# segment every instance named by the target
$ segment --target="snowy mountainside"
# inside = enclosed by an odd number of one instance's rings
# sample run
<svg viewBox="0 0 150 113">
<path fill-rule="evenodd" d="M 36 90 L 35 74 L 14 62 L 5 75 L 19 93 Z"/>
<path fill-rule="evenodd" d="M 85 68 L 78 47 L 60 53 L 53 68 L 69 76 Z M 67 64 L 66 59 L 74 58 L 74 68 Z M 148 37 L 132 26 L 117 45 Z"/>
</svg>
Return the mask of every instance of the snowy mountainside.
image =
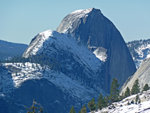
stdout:
<svg viewBox="0 0 150 113">
<path fill-rule="evenodd" d="M 51 69 L 49 66 L 42 66 L 39 64 L 27 62 L 25 63 L 4 63 L 0 65 L 0 102 L 0 106 L 4 108 L 7 106 L 12 106 L 14 107 L 9 107 L 8 111 L 11 111 L 7 113 L 16 112 L 15 110 L 17 109 L 17 113 L 26 113 L 26 108 L 23 106 L 30 106 L 33 100 L 34 99 L 35 99 L 43 106 L 44 110 L 44 111 L 49 112 L 60 113 L 69 112 L 70 107 L 73 105 L 78 109 L 81 107 L 81 104 L 86 103 L 94 96 L 96 98 L 100 91 L 101 93 L 105 94 L 105 92 L 101 89 L 98 91 L 89 85 L 86 85 L 81 82 L 75 78 L 73 79 L 67 75 L 59 71 Z M 6 102 L 6 105 L 2 103 L 1 104 L 2 101 Z M 5 109 L 0 109 L 0 113 L 1 112 Z"/>
<path fill-rule="evenodd" d="M 144 93 L 138 94 L 140 99 L 141 103 L 137 103 L 136 105 L 135 101 L 136 95 L 133 95 L 126 98 L 119 102 L 116 102 L 111 105 L 107 107 L 102 109 L 103 110 L 99 110 L 96 112 L 93 113 L 106 113 L 104 112 L 109 113 L 150 113 L 150 90 L 146 91 L 142 92 Z M 134 101 L 134 103 L 131 102 Z"/>
<path fill-rule="evenodd" d="M 26 51 L 24 52 L 23 57 L 27 58 L 29 57 L 41 55 L 42 56 L 47 56 L 48 58 L 48 62 L 50 62 L 55 65 L 53 69 L 63 73 L 72 79 L 74 79 L 80 82 L 85 85 L 92 87 L 96 90 L 98 91 L 102 91 L 103 89 L 104 83 L 98 81 L 103 81 L 102 68 L 103 62 L 99 59 L 91 52 L 84 46 L 77 44 L 77 42 L 67 34 L 59 33 L 55 31 L 49 31 L 51 30 L 44 32 L 38 34 L 34 40 L 31 43 Z M 46 38 L 45 36 L 45 33 L 48 34 Z"/>
<path fill-rule="evenodd" d="M 96 93 L 92 88 L 85 87 L 77 81 L 71 79 L 65 75 L 63 73 L 52 70 L 50 68 L 46 67 L 42 67 L 38 64 L 26 62 L 27 63 L 6 63 L 1 66 L 1 72 L 4 71 L 2 74 L 1 78 L 0 80 L 2 84 L 1 85 L 1 94 L 7 95 L 7 94 L 12 92 L 14 88 L 17 88 L 21 86 L 25 81 L 35 79 L 45 79 L 56 85 L 58 87 L 63 91 L 65 91 L 69 93 L 69 94 L 75 98 L 79 99 L 85 99 L 85 100 L 89 98 Z"/>
<path fill-rule="evenodd" d="M 74 81 L 69 79 L 60 73 L 56 72 L 53 72 L 45 67 L 44 68 L 44 69 L 38 64 L 26 62 L 27 63 L 8 63 L 2 64 L 0 67 L 0 71 L 3 73 L 0 73 L 0 83 L 2 83 L 0 87 L 0 112 L 3 113 L 15 113 L 13 112 L 20 113 L 26 113 L 27 111 L 27 107 L 31 106 L 33 100 L 35 100 L 39 103 L 41 104 L 44 109 L 44 111 L 48 113 L 52 112 L 57 113 L 57 112 L 61 113 L 68 112 L 69 108 L 76 103 L 80 103 L 79 99 L 77 94 L 82 94 L 85 90 L 81 85 L 81 89 L 79 84 L 75 86 L 75 85 Z M 77 92 L 71 90 L 75 88 L 77 88 L 76 90 Z M 62 81 L 63 82 L 67 83 L 62 85 Z M 80 105 L 76 105 L 77 108 Z M 82 100 L 82 102 L 84 101 L 86 100 Z M 55 84 L 52 83 L 54 82 Z M 73 85 L 70 84 L 72 83 Z"/>
<path fill-rule="evenodd" d="M 96 71 L 97 69 L 101 67 L 101 61 L 96 58 L 93 58 L 96 56 L 86 49 L 87 48 L 83 46 L 79 46 L 74 39 L 65 34 L 61 34 L 55 31 L 48 30 L 38 34 L 40 35 L 38 35 L 36 38 L 30 45 L 26 51 L 24 52 L 23 57 L 27 58 L 28 57 L 35 55 L 41 54 L 45 54 L 49 56 L 54 52 L 58 52 L 56 51 L 59 50 L 70 52 L 74 55 L 72 56 L 77 58 L 76 59 L 81 60 L 78 62 L 82 62 L 90 68 L 91 68 Z M 80 59 L 79 58 L 80 56 Z"/>
<path fill-rule="evenodd" d="M 139 67 L 144 59 L 145 59 L 150 57 L 150 39 L 146 39 L 148 40 L 137 40 L 129 42 L 127 44 L 128 47 L 132 56 L 137 68 L 139 68 Z"/>
</svg>

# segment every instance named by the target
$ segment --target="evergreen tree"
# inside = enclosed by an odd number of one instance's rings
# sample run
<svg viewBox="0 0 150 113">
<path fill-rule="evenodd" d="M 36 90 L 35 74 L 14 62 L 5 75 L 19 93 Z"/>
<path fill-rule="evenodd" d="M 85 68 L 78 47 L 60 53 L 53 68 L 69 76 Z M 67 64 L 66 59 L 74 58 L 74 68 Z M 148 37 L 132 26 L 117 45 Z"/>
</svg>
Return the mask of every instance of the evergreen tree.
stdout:
<svg viewBox="0 0 150 113">
<path fill-rule="evenodd" d="M 79 113 L 87 113 L 86 106 L 84 105 Z"/>
<path fill-rule="evenodd" d="M 29 108 L 28 109 L 27 113 L 43 113 L 43 109 L 40 104 L 39 104 L 34 100 L 33 99 L 33 103 L 31 107 Z"/>
<path fill-rule="evenodd" d="M 131 94 L 136 94 L 140 92 L 139 82 L 138 79 L 134 82 L 133 86 L 131 90 Z"/>
<path fill-rule="evenodd" d="M 76 113 L 74 108 L 73 105 L 69 113 Z"/>
<path fill-rule="evenodd" d="M 104 104 L 104 99 L 102 94 L 100 94 L 98 100 L 98 104 L 97 102 L 98 109 L 102 110 L 101 109 L 103 108 Z"/>
<path fill-rule="evenodd" d="M 111 86 L 110 93 L 110 103 L 115 102 L 119 100 L 119 85 L 117 79 L 113 79 Z"/>
<path fill-rule="evenodd" d="M 129 87 L 127 87 L 124 95 L 125 97 L 125 98 L 129 96 L 130 96 L 130 91 Z"/>
<path fill-rule="evenodd" d="M 90 111 L 92 111 L 96 110 L 95 98 L 94 100 L 94 98 L 88 103 L 88 107 Z"/>
<path fill-rule="evenodd" d="M 136 98 L 135 100 L 136 104 L 140 103 L 140 99 L 138 94 L 137 93 Z"/>
<path fill-rule="evenodd" d="M 107 107 L 108 105 L 109 97 L 107 96 L 105 97 L 104 98 L 104 102 L 103 107 Z"/>
<path fill-rule="evenodd" d="M 107 106 L 107 101 L 105 97 L 104 98 L 102 94 L 99 95 L 97 106 L 99 110 L 100 109 L 101 111 L 102 108 Z"/>
<path fill-rule="evenodd" d="M 150 89 L 148 85 L 149 84 L 145 84 L 144 88 L 143 86 L 143 91 L 146 91 Z"/>
</svg>

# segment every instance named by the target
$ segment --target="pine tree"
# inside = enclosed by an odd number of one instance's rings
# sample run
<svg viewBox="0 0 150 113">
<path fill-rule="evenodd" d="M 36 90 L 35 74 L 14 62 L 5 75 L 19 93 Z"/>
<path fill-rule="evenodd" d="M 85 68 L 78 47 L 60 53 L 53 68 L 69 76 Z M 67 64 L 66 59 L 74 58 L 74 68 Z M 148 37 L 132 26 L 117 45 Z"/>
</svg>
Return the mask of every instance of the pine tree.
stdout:
<svg viewBox="0 0 150 113">
<path fill-rule="evenodd" d="M 137 93 L 136 98 L 135 100 L 136 104 L 140 103 L 140 99 L 138 94 Z"/>
<path fill-rule="evenodd" d="M 140 92 L 139 82 L 138 79 L 134 82 L 133 86 L 131 90 L 131 94 L 136 94 Z"/>
<path fill-rule="evenodd" d="M 90 111 L 92 111 L 96 110 L 95 98 L 94 100 L 94 98 L 88 103 L 88 107 Z"/>
<path fill-rule="evenodd" d="M 125 97 L 125 98 L 129 96 L 130 96 L 130 91 L 129 87 L 127 87 L 124 95 Z"/>
<path fill-rule="evenodd" d="M 145 84 L 144 88 L 143 86 L 143 91 L 146 91 L 150 89 L 148 85 L 149 84 Z"/>
<path fill-rule="evenodd" d="M 117 79 L 113 79 L 111 86 L 110 93 L 110 103 L 115 102 L 119 100 L 119 85 Z"/>
<path fill-rule="evenodd" d="M 86 106 L 84 105 L 79 113 L 87 113 Z"/>
<path fill-rule="evenodd" d="M 39 104 L 34 100 L 33 99 L 33 103 L 31 107 L 29 108 L 28 109 L 27 113 L 43 113 L 43 109 L 40 104 Z"/>
<path fill-rule="evenodd" d="M 74 108 L 73 105 L 69 113 L 76 113 Z"/>
<path fill-rule="evenodd" d="M 106 107 L 106 99 L 105 101 L 106 97 L 105 99 L 101 93 L 99 96 L 97 106 L 99 110 L 100 108 L 100 110 L 104 107 Z"/>
<path fill-rule="evenodd" d="M 108 106 L 109 97 L 107 96 L 105 97 L 104 98 L 104 102 L 103 106 L 106 107 Z"/>
</svg>

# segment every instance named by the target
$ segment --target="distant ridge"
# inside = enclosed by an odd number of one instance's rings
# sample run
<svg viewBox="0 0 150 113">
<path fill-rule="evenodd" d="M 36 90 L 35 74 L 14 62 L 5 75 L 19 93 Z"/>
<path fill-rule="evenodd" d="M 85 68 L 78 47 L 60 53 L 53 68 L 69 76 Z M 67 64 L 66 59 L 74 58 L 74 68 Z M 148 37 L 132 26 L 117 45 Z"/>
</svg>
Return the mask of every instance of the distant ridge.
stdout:
<svg viewBox="0 0 150 113">
<path fill-rule="evenodd" d="M 0 40 L 0 60 L 4 60 L 9 59 L 15 56 L 22 56 L 23 52 L 24 52 L 28 45 L 24 44 L 14 43 L 2 40 Z"/>
</svg>

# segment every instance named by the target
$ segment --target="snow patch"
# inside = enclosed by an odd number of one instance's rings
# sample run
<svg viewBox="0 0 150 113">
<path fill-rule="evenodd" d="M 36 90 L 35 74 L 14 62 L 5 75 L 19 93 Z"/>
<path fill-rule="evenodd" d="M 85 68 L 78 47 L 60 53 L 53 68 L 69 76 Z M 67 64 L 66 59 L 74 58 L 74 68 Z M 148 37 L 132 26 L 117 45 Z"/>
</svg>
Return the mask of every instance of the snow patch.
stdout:
<svg viewBox="0 0 150 113">
<path fill-rule="evenodd" d="M 99 47 L 93 52 L 97 58 L 104 62 L 107 60 L 107 49 L 106 49 L 102 47 Z"/>
<path fill-rule="evenodd" d="M 141 103 L 137 103 L 136 105 L 135 101 L 136 95 L 133 95 L 126 98 L 119 102 L 117 102 L 113 103 L 113 106 L 111 105 L 107 107 L 102 109 L 103 110 L 99 110 L 93 113 L 106 113 L 104 112 L 109 113 L 150 113 L 150 90 L 146 91 L 145 90 L 142 94 L 138 94 L 141 101 Z M 131 103 L 132 99 L 134 102 L 135 103 Z"/>
<path fill-rule="evenodd" d="M 38 34 L 41 35 L 42 35 L 43 39 L 45 39 L 45 40 L 50 36 L 52 35 L 52 31 L 51 30 L 47 30 Z"/>
<path fill-rule="evenodd" d="M 71 13 L 71 14 L 78 15 L 79 18 L 80 16 L 80 18 L 91 12 L 93 9 L 94 8 L 91 8 L 87 9 L 83 9 L 77 10 Z"/>
</svg>

